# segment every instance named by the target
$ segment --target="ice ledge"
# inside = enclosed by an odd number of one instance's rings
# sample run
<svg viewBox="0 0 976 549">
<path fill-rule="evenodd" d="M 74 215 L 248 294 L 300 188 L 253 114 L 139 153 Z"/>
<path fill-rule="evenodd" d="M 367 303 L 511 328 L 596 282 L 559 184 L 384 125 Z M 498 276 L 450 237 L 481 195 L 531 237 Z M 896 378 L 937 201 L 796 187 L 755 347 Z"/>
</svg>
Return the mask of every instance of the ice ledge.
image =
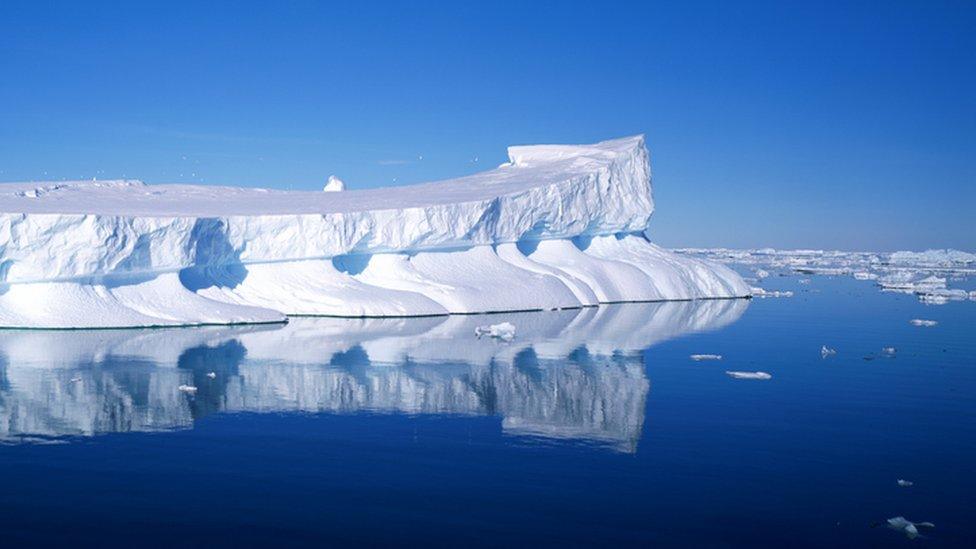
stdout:
<svg viewBox="0 0 976 549">
<path fill-rule="evenodd" d="M 648 154 L 641 136 L 582 146 L 532 146 L 511 148 L 513 163 L 482 173 L 453 180 L 394 188 L 325 193 L 179 185 L 145 185 L 131 181 L 0 185 L 0 281 L 17 282 L 60 280 L 84 276 L 130 272 L 162 272 L 203 265 L 244 264 L 333 257 L 346 254 L 454 248 L 518 241 L 525 238 L 548 239 L 644 230 L 653 211 Z"/>
</svg>

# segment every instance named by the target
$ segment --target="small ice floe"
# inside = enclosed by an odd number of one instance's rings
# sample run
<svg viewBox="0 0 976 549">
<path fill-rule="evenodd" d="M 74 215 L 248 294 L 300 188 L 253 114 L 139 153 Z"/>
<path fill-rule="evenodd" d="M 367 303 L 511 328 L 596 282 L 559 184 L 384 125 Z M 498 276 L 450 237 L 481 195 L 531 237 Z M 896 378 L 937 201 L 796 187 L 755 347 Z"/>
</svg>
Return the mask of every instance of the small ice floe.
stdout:
<svg viewBox="0 0 976 549">
<path fill-rule="evenodd" d="M 896 531 L 903 532 L 910 540 L 919 537 L 919 532 L 918 527 L 933 528 L 936 526 L 930 522 L 913 522 L 901 516 L 887 519 L 886 523 L 889 528 Z"/>
<path fill-rule="evenodd" d="M 835 349 L 827 347 L 826 345 L 822 345 L 821 350 L 821 354 L 822 358 L 826 358 L 829 356 L 836 355 L 837 351 Z"/>
<path fill-rule="evenodd" d="M 800 284 L 806 285 L 811 283 L 811 279 L 807 278 L 802 278 L 804 279 L 799 279 L 798 282 Z"/>
<path fill-rule="evenodd" d="M 942 289 L 926 290 L 916 292 L 918 296 L 919 301 L 926 304 L 945 304 L 951 301 L 964 301 L 968 299 L 969 295 L 965 290 L 957 289 L 950 289 L 940 288 Z"/>
<path fill-rule="evenodd" d="M 722 360 L 722 355 L 712 354 L 694 354 L 690 356 L 691 360 L 697 361 L 712 360 Z"/>
<path fill-rule="evenodd" d="M 863 271 L 853 272 L 853 277 L 858 280 L 874 280 L 878 278 L 878 275 L 870 272 Z"/>
<path fill-rule="evenodd" d="M 757 269 L 756 271 L 755 269 L 755 274 L 758 279 L 762 279 L 766 278 L 770 276 L 769 272 L 763 269 Z"/>
<path fill-rule="evenodd" d="M 969 299 L 975 301 L 976 301 L 976 290 L 974 290 L 969 292 Z"/>
<path fill-rule="evenodd" d="M 937 325 L 938 323 L 937 321 L 924 319 L 913 319 L 909 322 L 915 326 L 930 327 Z"/>
<path fill-rule="evenodd" d="M 475 335 L 479 338 L 486 336 L 505 341 L 510 341 L 515 338 L 516 327 L 512 324 L 508 322 L 504 322 L 497 324 L 477 327 L 475 330 Z"/>
<path fill-rule="evenodd" d="M 764 380 L 768 380 L 772 378 L 771 374 L 765 372 L 759 371 L 754 372 L 736 371 L 726 371 L 725 373 L 731 377 L 737 379 L 747 379 Z"/>
<path fill-rule="evenodd" d="M 913 486 L 914 483 L 911 481 L 902 479 L 898 479 L 897 481 L 897 485 L 901 487 L 909 487 Z"/>
<path fill-rule="evenodd" d="M 191 394 L 195 394 L 198 390 L 198 388 L 194 386 L 186 385 L 179 385 L 178 388 L 179 391 Z"/>
<path fill-rule="evenodd" d="M 887 357 L 893 357 L 895 356 L 897 352 L 896 348 L 892 347 L 884 347 L 881 351 L 882 355 L 886 356 Z"/>
<path fill-rule="evenodd" d="M 762 288 L 756 287 L 751 287 L 751 293 L 753 297 L 765 298 L 784 297 L 793 297 L 793 291 L 768 291 Z"/>
<path fill-rule="evenodd" d="M 215 379 L 216 377 L 216 373 L 212 371 L 208 373 L 207 372 L 206 376 L 211 379 Z"/>
<path fill-rule="evenodd" d="M 323 188 L 323 192 L 340 192 L 346 190 L 346 185 L 341 179 L 334 175 L 330 175 L 325 186 Z"/>
<path fill-rule="evenodd" d="M 941 289 L 945 289 L 947 279 L 935 276 L 931 276 L 921 279 L 917 279 L 915 273 L 910 271 L 898 271 L 878 280 L 879 286 L 886 291 L 892 291 L 904 293 L 930 293 Z"/>
<path fill-rule="evenodd" d="M 82 382 L 82 378 L 80 377 L 74 377 L 70 379 L 70 383 L 78 383 Z"/>
</svg>

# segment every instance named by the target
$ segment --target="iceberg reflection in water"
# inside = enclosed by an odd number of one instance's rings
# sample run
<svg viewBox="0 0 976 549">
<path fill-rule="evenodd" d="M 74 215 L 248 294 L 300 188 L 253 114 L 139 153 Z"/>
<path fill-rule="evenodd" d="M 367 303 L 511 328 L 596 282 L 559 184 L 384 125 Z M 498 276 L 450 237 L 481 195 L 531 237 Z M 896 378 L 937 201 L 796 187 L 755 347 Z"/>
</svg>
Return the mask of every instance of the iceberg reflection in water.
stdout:
<svg viewBox="0 0 976 549">
<path fill-rule="evenodd" d="M 0 331 L 0 441 L 38 440 L 113 432 L 165 430 L 191 427 L 194 420 L 214 412 L 301 412 L 499 415 L 506 434 L 592 442 L 627 452 L 634 451 L 639 440 L 649 386 L 642 351 L 655 343 L 683 334 L 722 327 L 738 319 L 749 304 L 745 299 L 704 301 L 614 305 L 565 311 L 490 315 L 491 322 L 510 322 L 518 326 L 517 338 L 509 343 L 474 336 L 475 327 L 485 323 L 485 316 L 457 316 L 404 319 L 295 318 L 287 325 L 61 332 L 55 331 Z M 192 395 L 177 388 L 182 385 L 198 387 Z"/>
</svg>

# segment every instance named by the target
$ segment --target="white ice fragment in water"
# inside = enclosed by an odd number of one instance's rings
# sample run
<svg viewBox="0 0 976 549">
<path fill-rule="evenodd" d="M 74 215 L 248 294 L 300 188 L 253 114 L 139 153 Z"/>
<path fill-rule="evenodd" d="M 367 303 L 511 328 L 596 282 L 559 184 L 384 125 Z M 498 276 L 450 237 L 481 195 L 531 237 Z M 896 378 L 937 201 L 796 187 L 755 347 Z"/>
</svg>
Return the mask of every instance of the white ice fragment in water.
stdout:
<svg viewBox="0 0 976 549">
<path fill-rule="evenodd" d="M 186 385 L 179 385 L 178 388 L 179 391 L 191 394 L 195 394 L 197 392 L 198 388 L 194 386 Z"/>
<path fill-rule="evenodd" d="M 722 360 L 722 355 L 712 354 L 694 354 L 689 356 L 693 361 L 713 360 Z"/>
<path fill-rule="evenodd" d="M 923 290 L 916 291 L 919 301 L 926 304 L 944 304 L 950 301 L 963 301 L 968 299 L 969 295 L 965 290 L 957 289 L 951 289 L 939 288 L 941 289 Z"/>
<path fill-rule="evenodd" d="M 756 287 L 752 287 L 751 292 L 754 297 L 766 298 L 769 297 L 792 297 L 794 292 L 790 291 L 768 291 L 762 288 Z"/>
<path fill-rule="evenodd" d="M 811 280 L 811 279 L 808 278 L 798 279 L 798 283 L 806 285 L 806 284 L 810 284 Z"/>
<path fill-rule="evenodd" d="M 828 356 L 834 355 L 837 353 L 835 349 L 830 348 L 825 345 L 822 345 L 821 352 L 821 354 L 822 358 L 826 358 Z"/>
<path fill-rule="evenodd" d="M 858 280 L 873 280 L 878 278 L 878 275 L 870 272 L 858 271 L 853 274 L 854 278 Z"/>
<path fill-rule="evenodd" d="M 772 378 L 771 374 L 764 372 L 758 371 L 754 372 L 734 371 L 726 371 L 725 373 L 733 378 L 738 379 L 746 379 L 767 380 Z"/>
<path fill-rule="evenodd" d="M 71 378 L 70 381 L 72 383 L 80 383 L 82 380 L 82 378 L 78 377 L 73 377 L 75 378 Z"/>
<path fill-rule="evenodd" d="M 346 185 L 341 179 L 334 175 L 330 175 L 325 186 L 323 188 L 323 192 L 340 192 L 346 190 Z"/>
<path fill-rule="evenodd" d="M 935 276 L 930 276 L 926 278 L 918 280 L 915 279 L 916 274 L 911 271 L 898 271 L 879 280 L 878 283 L 884 291 L 893 291 L 901 293 L 908 293 L 936 295 L 940 295 L 946 292 L 946 283 L 947 279 Z M 932 301 L 937 302 L 942 298 L 934 297 Z"/>
<path fill-rule="evenodd" d="M 934 524 L 930 522 L 922 522 L 914 523 L 901 516 L 887 519 L 886 523 L 891 529 L 905 533 L 909 539 L 916 539 L 919 535 L 918 527 L 935 528 Z"/>
<path fill-rule="evenodd" d="M 758 279 L 763 279 L 769 277 L 770 273 L 767 271 L 763 269 L 757 269 L 756 271 L 755 269 L 755 274 Z"/>
<path fill-rule="evenodd" d="M 901 487 L 909 487 L 913 486 L 914 483 L 911 481 L 902 479 L 898 479 L 897 481 L 897 485 Z"/>
<path fill-rule="evenodd" d="M 894 356 L 897 352 L 896 348 L 892 347 L 886 347 L 882 348 L 882 354 L 883 354 L 887 356 Z"/>
<path fill-rule="evenodd" d="M 505 341 L 511 341 L 515 336 L 516 327 L 512 324 L 508 322 L 503 322 L 498 324 L 476 327 L 475 334 L 478 337 L 487 336 Z"/>
<path fill-rule="evenodd" d="M 211 379 L 215 379 L 216 377 L 216 373 L 212 371 L 208 373 L 207 372 L 206 376 Z"/>
<path fill-rule="evenodd" d="M 912 325 L 919 326 L 929 327 L 937 325 L 937 321 L 924 319 L 912 319 L 910 322 Z"/>
</svg>

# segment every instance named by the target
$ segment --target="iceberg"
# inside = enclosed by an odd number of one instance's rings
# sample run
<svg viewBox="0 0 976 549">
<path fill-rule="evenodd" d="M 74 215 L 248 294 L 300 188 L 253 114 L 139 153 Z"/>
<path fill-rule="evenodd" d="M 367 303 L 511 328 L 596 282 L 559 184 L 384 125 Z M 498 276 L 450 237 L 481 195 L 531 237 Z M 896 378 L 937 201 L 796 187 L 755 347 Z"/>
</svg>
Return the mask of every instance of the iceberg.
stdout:
<svg viewBox="0 0 976 549">
<path fill-rule="evenodd" d="M 690 359 L 694 361 L 717 360 L 722 360 L 722 355 L 714 354 L 690 354 Z"/>
<path fill-rule="evenodd" d="M 912 325 L 922 327 L 931 327 L 935 326 L 939 323 L 935 320 L 921 319 L 912 319 L 910 322 Z"/>
<path fill-rule="evenodd" d="M 587 145 L 514 146 L 508 149 L 509 161 L 492 170 L 451 180 L 383 189 L 349 190 L 334 176 L 323 191 L 294 191 L 171 184 L 150 186 L 135 180 L 0 184 L 0 327 L 57 328 L 159 326 L 283 322 L 287 316 L 393 317 L 578 308 L 602 303 L 750 297 L 750 288 L 730 268 L 707 260 L 677 255 L 649 243 L 647 227 L 654 208 L 649 157 L 642 135 Z"/>
<path fill-rule="evenodd" d="M 917 539 L 920 535 L 918 527 L 935 528 L 934 524 L 930 522 L 913 522 L 908 520 L 902 516 L 898 516 L 886 520 L 885 522 L 890 529 L 904 533 L 909 539 Z"/>
<path fill-rule="evenodd" d="M 735 379 L 768 380 L 772 378 L 772 375 L 768 373 L 760 371 L 751 372 L 741 371 L 725 371 L 726 374 Z"/>
</svg>

